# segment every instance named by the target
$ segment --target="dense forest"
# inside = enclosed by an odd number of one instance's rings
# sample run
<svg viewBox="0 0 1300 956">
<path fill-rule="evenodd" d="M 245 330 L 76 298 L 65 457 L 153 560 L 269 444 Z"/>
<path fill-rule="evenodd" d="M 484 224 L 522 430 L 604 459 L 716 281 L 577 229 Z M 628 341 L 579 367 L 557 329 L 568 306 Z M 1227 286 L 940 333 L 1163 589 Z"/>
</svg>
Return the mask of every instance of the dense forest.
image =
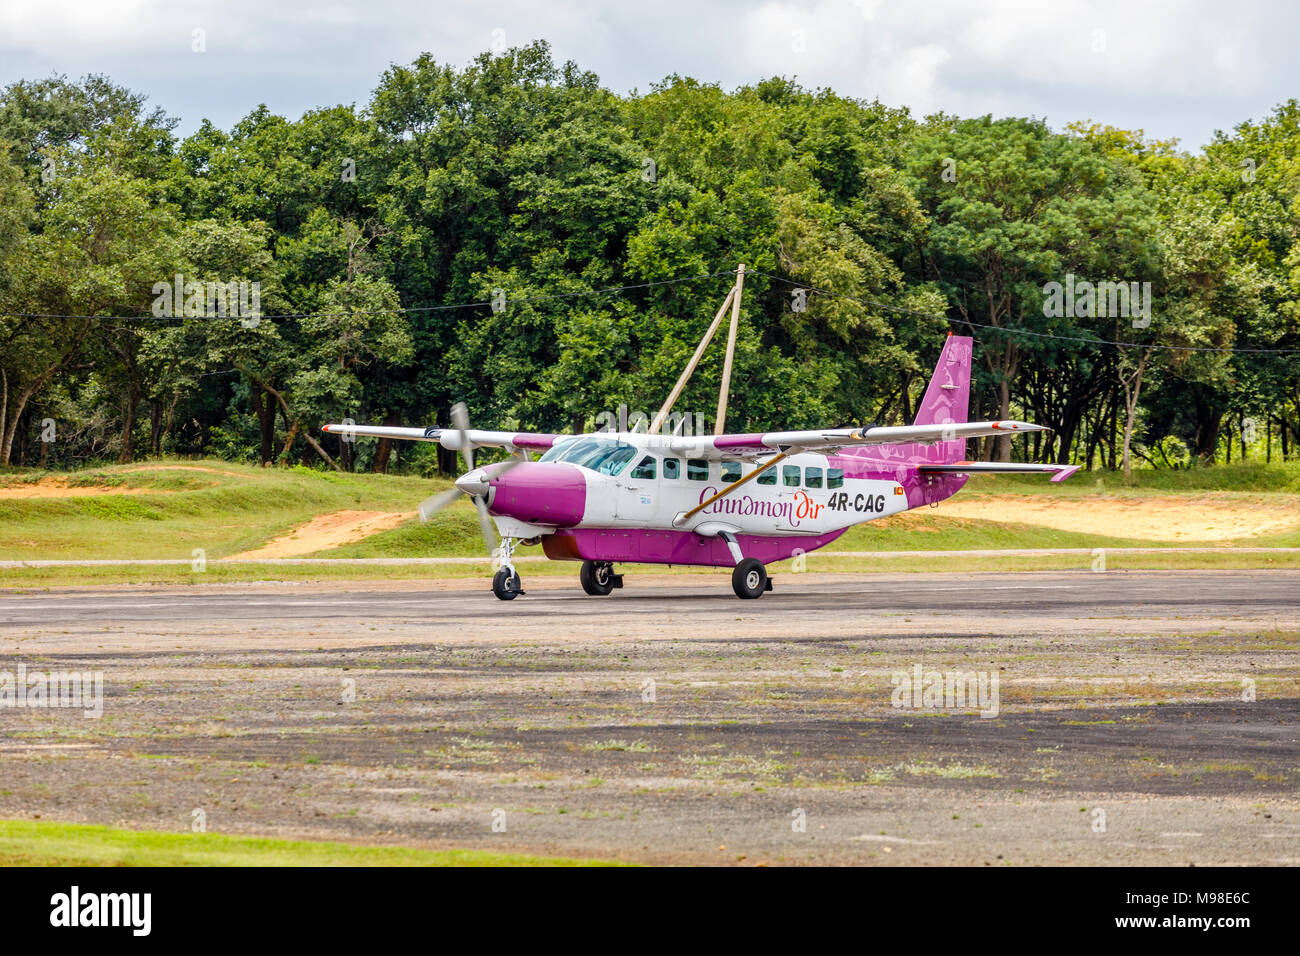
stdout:
<svg viewBox="0 0 1300 956">
<path fill-rule="evenodd" d="M 981 447 L 984 457 L 1085 463 L 1089 468 L 1178 467 L 1300 455 L 1300 105 L 1294 99 L 1195 150 L 1083 120 L 1056 131 L 1037 118 L 926 116 L 774 78 L 730 92 L 674 74 L 644 93 L 616 95 L 573 62 L 557 66 L 544 42 L 452 67 L 425 57 L 384 72 L 365 107 L 331 106 L 290 121 L 258 106 L 228 132 L 208 123 L 180 139 L 175 118 L 103 75 L 14 82 L 0 98 L 0 466 L 54 467 L 173 454 L 354 469 L 435 471 L 438 449 L 343 441 L 319 432 L 325 421 L 446 424 L 451 404 L 464 400 L 477 427 L 571 431 L 620 406 L 655 412 L 744 263 L 748 271 L 727 423 L 729 431 L 908 421 L 947 331 L 975 336 L 977 373 L 971 417 L 1023 417 L 1054 429 Z M 713 414 L 722 361 L 715 344 L 677 407 Z"/>
</svg>

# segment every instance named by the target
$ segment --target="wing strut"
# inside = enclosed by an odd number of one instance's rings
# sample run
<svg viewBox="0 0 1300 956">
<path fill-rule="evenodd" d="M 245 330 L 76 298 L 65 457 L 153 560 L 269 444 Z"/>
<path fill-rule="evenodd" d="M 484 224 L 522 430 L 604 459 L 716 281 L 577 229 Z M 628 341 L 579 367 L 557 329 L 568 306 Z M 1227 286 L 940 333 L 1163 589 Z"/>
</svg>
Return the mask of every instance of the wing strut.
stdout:
<svg viewBox="0 0 1300 956">
<path fill-rule="evenodd" d="M 674 525 L 680 525 L 716 501 L 722 498 L 753 479 L 791 454 L 797 453 L 798 449 L 786 449 L 766 461 L 753 471 L 727 486 L 717 493 L 699 504 L 674 521 Z"/>
</svg>

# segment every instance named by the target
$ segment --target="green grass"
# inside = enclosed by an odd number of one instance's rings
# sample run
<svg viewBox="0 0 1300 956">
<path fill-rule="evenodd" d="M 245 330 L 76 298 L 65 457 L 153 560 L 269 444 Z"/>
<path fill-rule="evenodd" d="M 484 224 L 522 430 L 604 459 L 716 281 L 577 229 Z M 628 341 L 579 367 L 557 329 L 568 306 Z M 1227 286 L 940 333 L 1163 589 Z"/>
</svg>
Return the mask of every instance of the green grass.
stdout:
<svg viewBox="0 0 1300 956">
<path fill-rule="evenodd" d="M 340 843 L 256 838 L 206 833 L 195 834 L 129 830 L 99 826 L 38 821 L 0 820 L 0 866 L 500 866 L 586 866 L 619 864 L 603 861 L 530 856 L 475 850 L 429 850 L 389 846 L 364 846 Z"/>
<path fill-rule="evenodd" d="M 1106 493 L 1134 493 L 1231 492 L 1300 494 L 1300 459 L 1286 462 L 1276 461 L 1268 464 L 1252 461 L 1207 467 L 1201 466 L 1182 470 L 1139 468 L 1127 479 L 1119 472 L 1081 470 L 1063 483 L 1050 483 L 1042 477 L 1027 475 L 981 476 L 971 479 L 963 493 L 979 490 L 989 493 L 1006 492 L 1022 493 L 1075 494 L 1102 491 Z"/>
<path fill-rule="evenodd" d="M 139 471 L 140 466 L 122 466 L 66 476 L 75 484 L 107 484 L 142 489 L 142 494 L 51 498 L 0 498 L 0 559 L 105 559 L 127 557 L 190 558 L 194 548 L 203 548 L 209 560 L 251 549 L 320 515 L 338 510 L 413 511 L 426 496 L 449 487 L 449 483 L 415 477 L 326 472 L 303 468 L 263 469 L 220 461 L 169 462 L 161 464 L 203 467 L 230 474 L 190 471 Z M 473 521 L 473 511 L 462 502 L 421 531 L 436 542 L 440 527 L 452 526 L 456 538 L 465 519 Z M 0 486 L 18 484 L 45 474 L 0 477 Z"/>
<path fill-rule="evenodd" d="M 254 563 L 231 566 L 210 565 L 204 574 L 194 574 L 184 567 L 116 567 L 0 569 L 0 587 L 32 592 L 51 588 L 143 584 L 201 585 L 277 581 L 310 582 L 365 581 L 473 581 L 487 593 L 490 568 L 486 563 L 396 566 L 267 565 Z M 805 556 L 807 573 L 994 573 L 1091 569 L 1092 554 L 1015 556 L 980 556 L 956 551 L 937 559 L 931 556 L 884 558 L 846 558 L 813 552 Z M 1300 569 L 1300 554 L 1213 553 L 1165 549 L 1141 554 L 1106 553 L 1106 570 Z M 628 587 L 637 587 L 637 578 L 644 575 L 709 576 L 724 590 L 730 587 L 727 568 L 690 568 L 621 563 L 618 570 L 628 576 Z M 529 562 L 518 565 L 526 586 L 531 577 L 568 578 L 576 590 L 579 566 L 576 562 Z M 787 560 L 768 566 L 781 591 L 797 587 L 799 575 Z M 538 549 L 526 549 L 525 554 L 535 554 Z"/>
</svg>

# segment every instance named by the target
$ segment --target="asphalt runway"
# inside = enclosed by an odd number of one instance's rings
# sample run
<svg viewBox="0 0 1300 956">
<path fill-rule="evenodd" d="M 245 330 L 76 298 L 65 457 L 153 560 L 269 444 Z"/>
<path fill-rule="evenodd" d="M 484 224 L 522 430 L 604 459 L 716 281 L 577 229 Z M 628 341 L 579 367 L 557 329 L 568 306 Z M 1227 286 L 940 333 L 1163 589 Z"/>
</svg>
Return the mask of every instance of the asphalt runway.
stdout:
<svg viewBox="0 0 1300 956">
<path fill-rule="evenodd" d="M 477 624 L 533 616 L 588 626 L 592 619 L 615 619 L 629 628 L 641 623 L 653 629 L 663 614 L 689 612 L 702 624 L 734 621 L 737 613 L 780 621 L 838 624 L 847 616 L 859 624 L 878 614 L 936 615 L 957 618 L 1017 617 L 1029 622 L 1040 616 L 1081 620 L 1132 617 L 1187 620 L 1238 617 L 1300 626 L 1300 571 L 1235 570 L 1231 571 L 1186 571 L 891 575 L 841 575 L 787 574 L 774 576 L 774 590 L 755 601 L 741 601 L 732 594 L 727 573 L 686 578 L 658 575 L 628 576 L 626 588 L 604 598 L 586 596 L 575 581 L 552 578 L 525 579 L 526 594 L 512 602 L 497 601 L 484 583 L 459 582 L 430 591 L 411 581 L 378 588 L 371 584 L 248 586 L 70 589 L 41 593 L 10 593 L 0 596 L 0 626 L 82 627 L 129 622 L 176 623 L 252 621 L 291 624 L 307 621 L 400 620 Z"/>
<path fill-rule="evenodd" d="M 1090 571 L 1017 574 L 777 575 L 774 591 L 753 602 L 734 598 L 727 574 L 629 574 L 626 588 L 604 599 L 584 596 L 574 578 L 525 575 L 526 596 L 499 603 L 482 580 L 247 584 L 14 590 L 0 595 L 0 672 L 89 669 L 103 673 L 103 719 L 64 709 L 0 709 L 0 818 L 63 820 L 186 832 L 195 808 L 204 809 L 209 831 L 433 847 L 463 847 L 665 863 L 1026 864 L 1300 864 L 1300 571 Z M 999 679 L 995 712 L 896 699 L 897 680 L 919 668 Z"/>
</svg>

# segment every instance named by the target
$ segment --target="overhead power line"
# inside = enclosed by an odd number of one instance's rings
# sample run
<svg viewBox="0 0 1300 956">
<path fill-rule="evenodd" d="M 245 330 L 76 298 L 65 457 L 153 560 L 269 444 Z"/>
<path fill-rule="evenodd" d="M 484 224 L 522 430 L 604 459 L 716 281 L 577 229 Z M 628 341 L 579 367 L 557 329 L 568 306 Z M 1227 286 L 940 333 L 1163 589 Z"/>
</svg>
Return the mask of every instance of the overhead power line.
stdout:
<svg viewBox="0 0 1300 956">
<path fill-rule="evenodd" d="M 506 297 L 506 303 L 524 303 L 565 300 L 591 296 L 619 294 L 633 291 L 700 281 L 717 277 L 734 275 L 734 268 L 721 271 L 605 288 L 564 293 Z M 286 319 L 317 318 L 418 313 L 491 307 L 495 304 L 491 299 L 454 304 L 411 306 L 392 309 L 364 310 L 350 310 L 346 312 L 306 312 L 262 314 L 257 318 L 268 321 Z M 174 321 L 188 319 L 210 321 L 214 319 L 237 320 L 248 317 L 235 314 L 216 316 L 155 316 L 151 314 L 122 315 L 69 314 L 17 312 L 0 309 L 0 316 L 38 319 L 122 321 Z"/>
<path fill-rule="evenodd" d="M 977 322 L 940 313 L 919 311 L 877 300 L 812 286 L 789 277 L 748 269 L 746 274 L 759 276 L 816 294 L 847 300 L 869 307 L 898 314 L 938 320 L 1007 335 L 1015 335 L 1098 346 L 1153 349 L 1165 351 L 1234 354 L 1300 354 L 1300 348 L 1252 348 L 1176 345 L 1107 339 L 1094 336 L 1065 335 Z M 506 304 L 563 301 L 595 296 L 624 294 L 628 292 L 675 285 L 734 275 L 734 270 L 726 269 L 713 272 L 576 292 L 505 297 Z M 257 318 L 267 321 L 310 318 L 334 318 L 435 312 L 494 307 L 492 299 L 451 304 L 412 306 L 393 309 L 363 310 L 343 312 L 307 312 L 263 314 Z M 238 315 L 203 317 L 136 315 L 112 315 L 31 313 L 0 310 L 0 316 L 35 319 L 125 321 L 212 321 L 216 319 L 239 320 L 249 317 Z"/>
<path fill-rule="evenodd" d="M 1072 336 L 976 322 L 963 318 L 954 318 L 944 314 L 923 312 L 882 302 L 810 286 L 787 277 L 775 275 L 755 270 L 747 270 L 749 274 L 756 274 L 810 292 L 851 301 L 874 308 L 917 317 L 937 319 L 1001 333 L 1095 345 L 1114 346 L 1124 348 L 1144 348 L 1173 351 L 1248 354 L 1300 354 L 1300 348 L 1254 348 L 1187 346 L 1105 339 L 1098 337 Z"/>
</svg>

